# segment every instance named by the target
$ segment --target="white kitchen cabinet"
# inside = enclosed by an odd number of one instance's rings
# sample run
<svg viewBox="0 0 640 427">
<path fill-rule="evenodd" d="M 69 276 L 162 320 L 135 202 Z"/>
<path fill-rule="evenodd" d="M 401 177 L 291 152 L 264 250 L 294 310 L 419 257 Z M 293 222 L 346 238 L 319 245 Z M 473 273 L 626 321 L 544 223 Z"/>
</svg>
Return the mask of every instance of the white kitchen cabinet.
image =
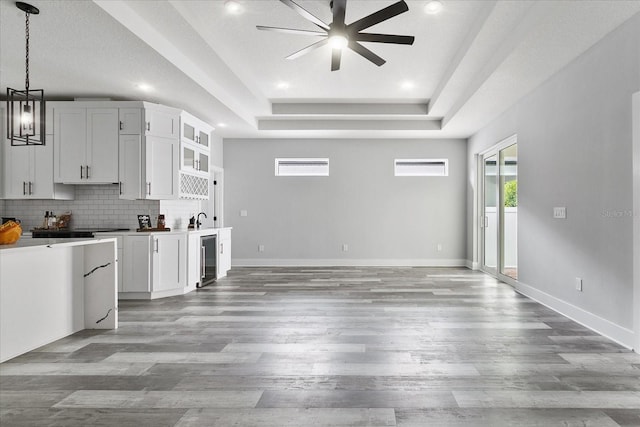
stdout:
<svg viewBox="0 0 640 427">
<path fill-rule="evenodd" d="M 87 184 L 110 183 L 118 182 L 118 152 L 119 118 L 118 108 L 54 107 L 54 181 L 58 183 L 75 184 Z"/>
<path fill-rule="evenodd" d="M 195 289 L 201 278 L 201 267 L 200 263 L 201 255 L 201 234 L 193 232 L 189 232 L 187 237 L 188 239 L 187 262 L 187 288 Z"/>
<path fill-rule="evenodd" d="M 3 156 L 4 164 L 4 199 L 55 199 L 72 200 L 75 194 L 74 187 L 54 183 L 53 176 L 53 136 L 49 135 L 45 146 L 11 146 L 9 140 L 5 140 Z"/>
<path fill-rule="evenodd" d="M 145 198 L 158 200 L 177 199 L 178 195 L 179 144 L 177 139 L 173 139 L 150 136 L 145 136 L 145 160 L 146 164 L 145 173 Z"/>
<path fill-rule="evenodd" d="M 231 268 L 231 228 L 223 228 L 218 230 L 218 254 L 217 265 L 218 269 L 217 276 L 218 278 L 225 277 L 227 273 Z"/>
<path fill-rule="evenodd" d="M 119 135 L 142 135 L 142 108 L 119 108 Z"/>
<path fill-rule="evenodd" d="M 180 137 L 182 142 L 197 144 L 208 149 L 210 145 L 210 135 L 214 128 L 197 118 L 186 112 L 182 112 L 180 116 L 181 126 L 181 133 Z"/>
<path fill-rule="evenodd" d="M 144 109 L 145 121 L 145 135 L 167 138 L 179 138 L 179 115 L 172 111 L 164 109 L 150 107 Z"/>
<path fill-rule="evenodd" d="M 180 170 L 186 172 L 209 177 L 209 151 L 200 149 L 199 147 L 189 144 L 182 143 L 181 146 L 181 159 Z"/>
<path fill-rule="evenodd" d="M 142 163 L 143 153 L 141 135 L 120 135 L 119 142 L 119 160 L 118 164 L 119 170 L 119 198 L 129 200 L 142 199 L 144 195 L 143 190 L 143 172 Z"/>
<path fill-rule="evenodd" d="M 152 299 L 160 297 L 183 294 L 187 285 L 187 238 L 186 233 L 151 233 L 153 234 L 140 236 L 134 235 L 124 237 L 123 279 L 122 290 L 119 298 L 144 299 Z"/>
<path fill-rule="evenodd" d="M 146 199 L 159 200 L 176 199 L 178 195 L 178 144 L 177 139 L 174 140 L 149 136 L 131 135 L 120 135 L 119 182 L 119 193 L 121 199 Z"/>
</svg>

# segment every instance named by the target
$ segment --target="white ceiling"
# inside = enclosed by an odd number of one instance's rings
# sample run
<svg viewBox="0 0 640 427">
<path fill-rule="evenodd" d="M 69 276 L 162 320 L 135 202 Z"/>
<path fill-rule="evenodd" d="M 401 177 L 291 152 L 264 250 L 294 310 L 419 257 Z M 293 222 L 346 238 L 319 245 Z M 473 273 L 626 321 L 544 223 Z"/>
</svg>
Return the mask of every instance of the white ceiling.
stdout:
<svg viewBox="0 0 640 427">
<path fill-rule="evenodd" d="M 330 48 L 325 46 L 293 61 L 284 57 L 318 40 L 314 37 L 259 31 L 254 26 L 261 25 L 314 30 L 314 26 L 278 0 L 240 0 L 245 10 L 241 15 L 226 12 L 223 1 L 187 0 L 32 0 L 42 13 L 31 18 L 31 87 L 43 88 L 47 98 L 104 97 L 115 99 L 141 99 L 183 108 L 213 124 L 226 123 L 215 131 L 224 137 L 342 137 L 377 138 L 468 137 L 640 10 L 640 1 L 536 1 L 442 0 L 445 9 L 437 16 L 424 13 L 425 1 L 407 1 L 410 11 L 370 28 L 379 33 L 413 35 L 416 39 L 413 46 L 366 43 L 367 47 L 388 61 L 380 68 L 349 50 L 344 53 L 340 71 L 330 72 Z M 0 0 L 0 89 L 24 87 L 24 13 L 16 8 L 13 1 Z M 348 0 L 346 16 L 347 24 L 394 3 L 394 1 Z M 332 21 L 328 0 L 300 0 L 296 2 L 326 22 Z M 153 91 L 140 91 L 138 83 L 151 84 Z M 285 81 L 289 88 L 277 87 Z M 413 88 L 402 86 L 411 81 Z"/>
</svg>

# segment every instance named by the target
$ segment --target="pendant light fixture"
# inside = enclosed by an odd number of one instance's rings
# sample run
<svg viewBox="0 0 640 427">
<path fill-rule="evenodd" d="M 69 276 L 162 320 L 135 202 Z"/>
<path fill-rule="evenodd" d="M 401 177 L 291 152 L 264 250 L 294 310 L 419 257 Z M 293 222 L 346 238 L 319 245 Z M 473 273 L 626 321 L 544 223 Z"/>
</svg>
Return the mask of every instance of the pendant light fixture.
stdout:
<svg viewBox="0 0 640 427">
<path fill-rule="evenodd" d="M 39 14 L 39 9 L 29 4 L 21 2 L 16 2 L 16 6 L 21 10 L 25 12 L 26 17 L 25 32 L 26 49 L 25 72 L 25 90 L 19 90 L 7 88 L 7 138 L 10 139 L 12 146 L 22 146 L 45 145 L 45 107 L 44 94 L 42 89 L 30 89 L 29 74 L 29 16 Z"/>
</svg>

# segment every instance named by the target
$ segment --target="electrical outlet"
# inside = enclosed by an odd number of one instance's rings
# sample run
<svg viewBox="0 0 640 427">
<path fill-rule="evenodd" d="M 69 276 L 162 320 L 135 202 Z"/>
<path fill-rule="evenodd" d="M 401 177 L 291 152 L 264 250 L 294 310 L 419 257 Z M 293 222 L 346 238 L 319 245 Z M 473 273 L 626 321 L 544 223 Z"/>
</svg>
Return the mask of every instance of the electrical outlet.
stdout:
<svg viewBox="0 0 640 427">
<path fill-rule="evenodd" d="M 342 250 L 343 252 L 347 252 L 348 250 L 348 244 L 343 244 L 342 246 Z"/>
<path fill-rule="evenodd" d="M 439 243 L 437 245 L 437 251 L 440 252 L 442 251 L 442 245 L 443 244 Z"/>
<path fill-rule="evenodd" d="M 558 219 L 566 219 L 566 207 L 554 207 L 553 210 L 553 218 Z"/>
<path fill-rule="evenodd" d="M 583 290 L 583 283 L 582 278 L 576 278 L 575 281 L 575 286 L 577 291 L 582 292 Z"/>
<path fill-rule="evenodd" d="M 248 213 L 247 210 L 240 210 L 240 216 L 243 217 L 247 217 Z"/>
<path fill-rule="evenodd" d="M 263 244 L 259 244 L 261 245 L 258 245 L 258 251 L 260 252 L 264 252 L 265 250 L 265 246 Z"/>
</svg>

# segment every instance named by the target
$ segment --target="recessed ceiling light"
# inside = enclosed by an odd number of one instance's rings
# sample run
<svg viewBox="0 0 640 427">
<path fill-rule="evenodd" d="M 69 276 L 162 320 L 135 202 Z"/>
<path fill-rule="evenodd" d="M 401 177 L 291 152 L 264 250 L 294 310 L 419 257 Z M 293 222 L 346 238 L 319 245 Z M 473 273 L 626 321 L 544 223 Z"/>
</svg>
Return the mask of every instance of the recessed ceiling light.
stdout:
<svg viewBox="0 0 640 427">
<path fill-rule="evenodd" d="M 140 83 L 135 86 L 138 88 L 138 89 L 143 91 L 148 92 L 153 90 L 153 87 L 148 84 L 144 83 Z"/>
<path fill-rule="evenodd" d="M 243 12 L 244 8 L 242 4 L 235 0 L 226 0 L 224 4 L 225 8 L 226 9 L 228 13 L 235 14 L 239 14 Z"/>
<path fill-rule="evenodd" d="M 290 86 L 288 82 L 281 81 L 276 84 L 276 87 L 279 89 L 288 89 Z"/>
<path fill-rule="evenodd" d="M 221 128 L 223 128 L 227 127 L 227 124 L 222 122 L 218 123 L 217 122 L 217 126 Z"/>
<path fill-rule="evenodd" d="M 400 86 L 401 86 L 402 89 L 406 90 L 413 89 L 415 86 L 414 82 L 410 81 L 406 80 L 408 81 L 403 81 Z"/>
<path fill-rule="evenodd" d="M 437 0 L 431 0 L 426 4 L 425 8 L 425 12 L 429 14 L 436 14 L 440 12 L 443 8 L 443 5 L 441 1 Z"/>
</svg>

